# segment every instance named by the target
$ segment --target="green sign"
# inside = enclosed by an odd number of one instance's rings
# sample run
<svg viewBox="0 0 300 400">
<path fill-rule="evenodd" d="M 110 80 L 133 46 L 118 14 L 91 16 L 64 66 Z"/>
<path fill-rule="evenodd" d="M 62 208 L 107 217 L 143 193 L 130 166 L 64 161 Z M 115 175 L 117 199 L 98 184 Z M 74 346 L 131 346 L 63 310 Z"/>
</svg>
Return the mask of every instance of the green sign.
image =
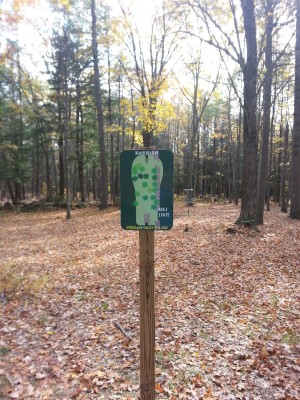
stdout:
<svg viewBox="0 0 300 400">
<path fill-rule="evenodd" d="M 121 153 L 120 160 L 121 205 L 121 227 L 128 230 L 168 230 L 172 228 L 173 222 L 173 153 L 167 150 L 126 150 Z"/>
</svg>

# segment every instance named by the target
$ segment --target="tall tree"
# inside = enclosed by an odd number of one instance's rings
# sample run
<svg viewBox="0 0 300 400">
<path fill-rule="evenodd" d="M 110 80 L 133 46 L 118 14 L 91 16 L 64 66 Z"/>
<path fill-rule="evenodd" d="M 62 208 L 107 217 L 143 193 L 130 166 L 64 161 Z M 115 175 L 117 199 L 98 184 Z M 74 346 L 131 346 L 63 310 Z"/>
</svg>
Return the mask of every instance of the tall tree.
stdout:
<svg viewBox="0 0 300 400">
<path fill-rule="evenodd" d="M 101 182 L 101 209 L 106 209 L 108 206 L 108 190 L 106 166 L 105 138 L 104 127 L 104 117 L 102 103 L 102 98 L 100 82 L 99 60 L 98 53 L 97 30 L 97 21 L 95 5 L 95 0 L 91 0 L 92 29 L 92 49 L 93 55 L 94 77 L 94 90 L 96 106 L 98 126 L 99 148 L 100 152 Z"/>
<path fill-rule="evenodd" d="M 159 99 L 166 86 L 166 80 L 172 68 L 167 69 L 177 47 L 176 36 L 172 24 L 172 13 L 167 7 L 167 1 L 163 0 L 161 10 L 161 14 L 155 16 L 152 21 L 150 36 L 148 43 L 143 45 L 139 31 L 136 26 L 134 21 L 130 18 L 133 16 L 122 7 L 122 11 L 128 34 L 127 40 L 125 44 L 133 60 L 133 73 L 135 76 L 135 85 L 139 93 L 139 119 L 144 146 L 148 147 L 153 144 L 153 137 L 161 128 L 157 116 L 159 112 Z M 129 70 L 124 66 L 130 79 L 133 79 Z M 149 55 L 145 54 L 145 48 L 149 48 Z"/>
<path fill-rule="evenodd" d="M 189 146 L 187 178 L 187 188 L 194 188 L 193 182 L 194 170 L 194 157 L 195 147 L 197 136 L 199 132 L 201 121 L 203 114 L 208 106 L 210 100 L 213 93 L 216 88 L 218 81 L 218 76 L 215 82 L 213 82 L 211 90 L 207 90 L 206 92 L 201 92 L 199 80 L 200 80 L 201 64 L 202 66 L 201 57 L 201 48 L 198 55 L 192 56 L 192 62 L 187 64 L 186 67 L 189 73 L 191 73 L 193 80 L 193 92 L 189 93 L 187 89 L 181 88 L 183 94 L 190 104 L 192 109 L 191 121 L 191 125 L 189 139 Z"/>
<path fill-rule="evenodd" d="M 1 98 L 3 95 L 3 106 L 0 111 L 2 123 L 1 128 L 3 141 L 3 145 L 6 150 L 2 155 L 2 161 L 5 166 L 4 174 L 9 191 L 11 199 L 15 203 L 25 198 L 25 186 L 27 175 L 27 170 L 28 157 L 26 157 L 26 148 L 29 144 L 27 135 L 28 131 L 25 121 L 24 114 L 26 107 L 26 99 L 23 98 L 23 90 L 25 85 L 23 72 L 20 62 L 20 48 L 18 42 L 14 41 L 10 41 L 7 48 L 7 54 L 8 60 L 0 66 L 1 69 L 0 74 L 5 80 L 0 84 Z"/>
<path fill-rule="evenodd" d="M 247 224 L 256 230 L 256 198 L 257 176 L 257 137 L 256 106 L 257 72 L 257 50 L 256 27 L 254 4 L 254 0 L 241 0 L 243 15 L 247 52 L 247 59 L 243 70 L 244 82 L 244 128 L 243 133 L 244 143 L 243 156 L 242 189 L 242 196 L 240 216 L 237 221 L 238 224 Z"/>
<path fill-rule="evenodd" d="M 282 162 L 280 166 L 281 170 L 280 178 L 281 178 L 280 186 L 281 200 L 281 211 L 287 213 L 288 209 L 287 193 L 286 187 L 287 189 L 287 173 L 288 155 L 288 151 L 289 131 L 289 127 L 288 123 L 286 123 L 284 139 L 283 144 L 283 149 Z"/>
<path fill-rule="evenodd" d="M 242 198 L 240 215 L 236 223 L 248 225 L 256 229 L 256 202 L 257 180 L 257 132 L 256 109 L 257 72 L 258 66 L 255 10 L 253 0 L 240 0 L 241 4 L 246 45 L 246 60 L 243 53 L 241 34 L 241 28 L 239 24 L 238 14 L 236 6 L 233 0 L 229 0 L 229 8 L 227 13 L 219 14 L 219 6 L 212 2 L 207 2 L 203 3 L 199 0 L 188 0 L 188 4 L 195 12 L 197 16 L 203 20 L 207 36 L 203 35 L 203 40 L 212 46 L 219 50 L 220 55 L 226 66 L 226 61 L 225 57 L 228 57 L 239 65 L 243 74 L 243 105 L 244 117 L 243 136 L 244 140 L 243 159 L 242 186 Z M 230 80 L 234 87 L 235 93 L 239 99 L 239 93 L 238 89 L 234 84 L 233 75 L 229 73 Z M 224 23 L 227 17 L 231 15 L 231 23 L 233 27 L 233 31 L 229 32 L 230 20 Z"/>
<path fill-rule="evenodd" d="M 57 144 L 58 142 L 58 163 L 59 185 L 59 195 L 62 200 L 64 198 L 65 182 L 65 172 L 64 149 L 64 127 L 63 122 L 64 118 L 63 113 L 63 87 L 64 65 L 64 38 L 62 34 L 58 32 L 55 32 L 52 39 L 52 51 L 51 60 L 47 64 L 47 68 L 49 76 L 49 83 L 52 90 L 51 99 L 55 104 L 56 130 L 58 134 Z"/>
<path fill-rule="evenodd" d="M 66 202 L 67 210 L 66 217 L 68 221 L 71 217 L 70 194 L 70 181 L 69 158 L 69 87 L 68 83 L 69 75 L 69 61 L 70 57 L 69 50 L 69 36 L 66 28 L 67 20 L 66 14 L 64 15 L 65 21 L 65 25 L 63 31 L 63 57 L 62 74 L 63 96 L 63 115 L 64 149 L 65 178 L 66 188 Z"/>
<path fill-rule="evenodd" d="M 296 13 L 296 35 L 295 58 L 295 75 L 294 98 L 294 123 L 292 139 L 291 168 L 291 183 L 290 196 L 291 200 L 290 211 L 290 218 L 296 219 L 300 219 L 300 148 L 300 0 L 296 0 L 296 4 L 297 8 Z"/>
<path fill-rule="evenodd" d="M 260 154 L 258 174 L 257 202 L 256 217 L 256 221 L 258 225 L 263 224 L 264 208 L 268 174 L 268 161 L 269 147 L 271 103 L 272 79 L 273 70 L 272 55 L 272 33 L 274 24 L 273 20 L 274 10 L 274 0 L 267 0 L 265 7 L 265 15 L 266 21 L 265 34 L 266 38 L 265 53 L 265 73 L 263 87 L 263 112 L 262 135 Z"/>
</svg>

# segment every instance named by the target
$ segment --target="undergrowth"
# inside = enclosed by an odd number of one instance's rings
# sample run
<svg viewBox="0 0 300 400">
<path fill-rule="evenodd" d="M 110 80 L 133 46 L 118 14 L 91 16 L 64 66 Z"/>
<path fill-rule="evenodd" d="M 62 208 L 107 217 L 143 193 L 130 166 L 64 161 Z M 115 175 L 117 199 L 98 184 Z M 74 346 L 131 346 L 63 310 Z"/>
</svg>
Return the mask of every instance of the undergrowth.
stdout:
<svg viewBox="0 0 300 400">
<path fill-rule="evenodd" d="M 23 273 L 18 265 L 8 262 L 1 266 L 0 271 L 0 301 L 10 301 L 18 297 L 22 296 L 37 296 L 44 290 L 48 287 L 49 276 L 45 274 L 41 276 L 37 276 L 32 273 Z"/>
</svg>

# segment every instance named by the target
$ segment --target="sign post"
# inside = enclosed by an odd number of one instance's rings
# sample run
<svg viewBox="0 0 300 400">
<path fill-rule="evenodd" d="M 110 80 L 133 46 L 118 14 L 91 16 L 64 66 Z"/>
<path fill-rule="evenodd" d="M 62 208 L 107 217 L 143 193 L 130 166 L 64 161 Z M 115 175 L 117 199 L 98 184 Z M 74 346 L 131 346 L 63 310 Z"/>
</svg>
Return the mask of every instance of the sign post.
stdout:
<svg viewBox="0 0 300 400">
<path fill-rule="evenodd" d="M 121 184 L 121 226 L 128 230 L 139 230 L 139 267 L 140 289 L 140 400 L 155 400 L 155 296 L 154 249 L 154 230 L 171 230 L 173 223 L 173 154 L 166 150 L 152 150 L 144 149 L 123 151 L 120 158 Z"/>
<path fill-rule="evenodd" d="M 139 233 L 139 251 L 140 263 L 139 267 L 140 289 L 140 400 L 151 400 L 155 399 L 155 296 L 154 291 L 155 283 L 154 260 L 154 231 L 141 231 Z"/>
</svg>

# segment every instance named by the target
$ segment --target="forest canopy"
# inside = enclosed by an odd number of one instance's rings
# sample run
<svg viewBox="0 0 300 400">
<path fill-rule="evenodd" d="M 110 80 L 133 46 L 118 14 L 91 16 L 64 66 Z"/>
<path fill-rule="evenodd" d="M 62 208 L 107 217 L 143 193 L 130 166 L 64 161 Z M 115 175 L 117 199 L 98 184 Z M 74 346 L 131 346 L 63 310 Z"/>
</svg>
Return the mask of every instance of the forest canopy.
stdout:
<svg viewBox="0 0 300 400">
<path fill-rule="evenodd" d="M 150 4 L 121 1 L 113 5 L 109 2 L 62 0 L 10 0 L 1 6 L 0 87 L 0 190 L 2 203 L 8 200 L 15 204 L 27 198 L 50 201 L 98 201 L 102 209 L 119 197 L 119 155 L 121 151 L 142 146 L 171 150 L 174 154 L 174 188 L 177 195 L 187 188 L 192 188 L 196 199 L 226 199 L 237 202 L 242 199 L 239 223 L 262 224 L 264 204 L 273 201 L 281 204 L 283 212 L 287 212 L 290 197 L 297 206 L 292 213 L 292 218 L 300 218 L 300 177 L 291 171 L 291 165 L 299 169 L 297 127 L 294 123 L 294 106 L 296 99 L 295 64 L 297 69 L 296 20 L 298 3 L 289 0 L 239 1 L 161 0 Z"/>
</svg>

